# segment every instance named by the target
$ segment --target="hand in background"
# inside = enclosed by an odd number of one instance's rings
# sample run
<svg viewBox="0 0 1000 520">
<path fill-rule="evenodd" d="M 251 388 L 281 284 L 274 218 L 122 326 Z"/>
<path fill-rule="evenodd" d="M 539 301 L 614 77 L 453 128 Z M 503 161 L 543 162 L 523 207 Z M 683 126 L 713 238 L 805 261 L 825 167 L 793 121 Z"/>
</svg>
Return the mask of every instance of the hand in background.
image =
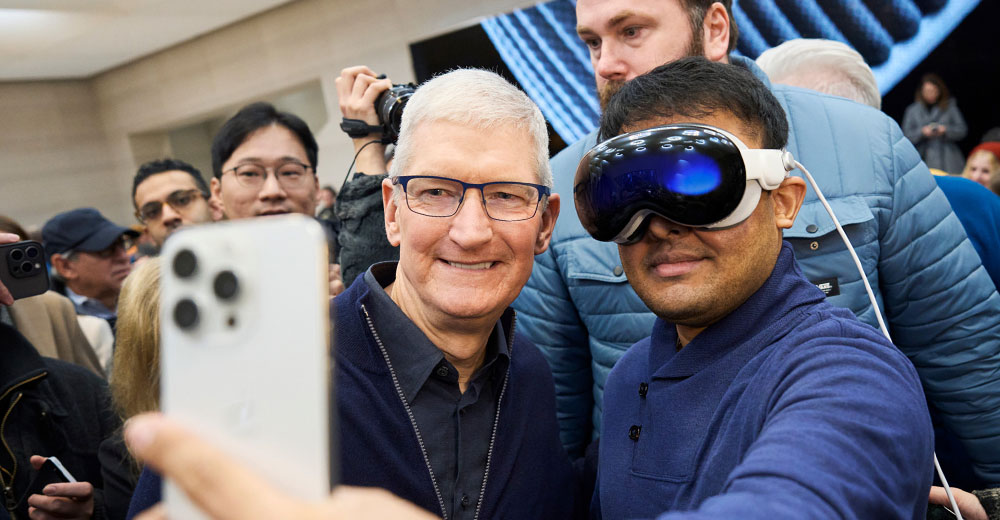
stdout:
<svg viewBox="0 0 1000 520">
<path fill-rule="evenodd" d="M 356 66 L 343 69 L 340 76 L 335 80 L 338 94 L 339 107 L 344 118 L 361 120 L 372 126 L 379 126 L 379 121 L 374 104 L 380 94 L 391 88 L 392 82 L 388 79 L 377 79 L 376 73 L 366 66 Z M 357 155 L 356 170 L 370 175 L 386 174 L 385 145 L 378 143 L 370 144 L 361 151 L 362 147 L 374 140 L 381 139 L 381 132 L 353 139 L 354 150 Z"/>
<path fill-rule="evenodd" d="M 343 292 L 346 289 L 342 278 L 341 269 L 339 264 L 330 264 L 329 269 L 329 277 L 330 297 L 332 298 Z"/>
<path fill-rule="evenodd" d="M 29 517 L 33 520 L 66 519 L 90 519 L 94 511 L 94 488 L 89 482 L 73 482 L 71 483 L 55 483 L 45 486 L 42 494 L 31 495 L 28 499 L 29 511 Z M 30 462 L 36 471 L 40 469 L 48 458 L 36 455 L 30 456 Z"/>
</svg>

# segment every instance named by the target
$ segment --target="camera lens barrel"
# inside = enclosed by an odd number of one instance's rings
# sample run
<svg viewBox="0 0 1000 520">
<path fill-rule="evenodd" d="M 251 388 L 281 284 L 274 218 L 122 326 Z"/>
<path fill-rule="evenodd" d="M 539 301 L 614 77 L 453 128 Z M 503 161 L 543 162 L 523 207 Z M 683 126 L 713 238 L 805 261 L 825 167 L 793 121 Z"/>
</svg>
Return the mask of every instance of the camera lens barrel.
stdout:
<svg viewBox="0 0 1000 520">
<path fill-rule="evenodd" d="M 196 255 L 190 250 L 186 249 L 183 249 L 177 253 L 173 260 L 172 265 L 175 274 L 181 278 L 187 278 L 193 275 L 197 270 L 197 266 L 198 264 Z"/>
<path fill-rule="evenodd" d="M 199 320 L 199 309 L 196 303 L 190 299 L 186 298 L 178 301 L 173 310 L 173 318 L 178 327 L 184 330 L 188 330 L 196 326 Z"/>
<path fill-rule="evenodd" d="M 417 88 L 412 84 L 399 84 L 382 93 L 376 100 L 375 107 L 379 122 L 383 129 L 383 136 L 389 142 L 394 143 L 398 140 L 403 110 L 406 104 Z"/>
</svg>

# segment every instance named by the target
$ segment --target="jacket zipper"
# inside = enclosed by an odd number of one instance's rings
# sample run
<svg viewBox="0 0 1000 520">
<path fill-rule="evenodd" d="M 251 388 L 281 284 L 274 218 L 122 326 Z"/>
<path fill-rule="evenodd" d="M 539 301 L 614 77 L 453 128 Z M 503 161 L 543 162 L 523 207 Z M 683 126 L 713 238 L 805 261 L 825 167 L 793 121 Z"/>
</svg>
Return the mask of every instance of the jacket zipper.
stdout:
<svg viewBox="0 0 1000 520">
<path fill-rule="evenodd" d="M 374 337 L 382 355 L 389 369 L 397 394 L 402 402 L 417 438 L 425 463 L 432 481 L 433 487 L 441 509 L 443 520 L 447 520 L 448 516 L 441 492 L 429 461 L 429 457 L 411 409 L 405 398 L 395 372 L 383 343 L 374 326 L 366 307 L 362 303 L 361 308 L 365 314 L 366 321 Z M 509 378 L 510 371 L 508 367 L 497 403 L 497 409 L 495 415 L 480 494 L 473 520 L 478 520 L 485 495 L 494 447 L 498 428 L 501 406 Z M 513 356 L 513 341 L 516 324 L 516 314 L 513 315 L 510 331 L 507 339 L 509 356 Z"/>
<path fill-rule="evenodd" d="M 440 489 L 430 463 L 426 447 L 416 423 L 414 415 L 410 406 L 406 400 L 393 367 L 391 363 L 383 343 L 374 326 L 366 307 L 362 303 L 361 307 L 365 315 L 366 322 L 374 337 L 381 353 L 389 369 L 390 373 L 396 392 L 404 407 L 412 427 L 416 435 L 421 452 L 432 482 L 433 488 L 441 510 L 443 520 L 447 520 L 448 516 Z"/>
<path fill-rule="evenodd" d="M 506 388 L 509 380 L 510 368 L 507 369 L 504 380 L 497 403 L 497 407 L 488 453 L 479 500 L 477 504 L 474 520 L 478 520 L 482 507 L 485 495 L 489 473 L 498 427 L 501 407 Z M 516 324 L 516 312 L 512 317 L 512 322 L 508 339 L 508 352 L 512 360 L 513 352 L 513 341 Z"/>
<path fill-rule="evenodd" d="M 7 442 L 5 435 L 5 429 L 6 423 L 15 406 L 18 404 L 23 394 L 19 394 L 13 401 L 4 416 L 2 422 L 0 422 L 0 439 L 11 458 L 13 465 L 13 469 L 10 473 L 10 482 L 3 482 L 6 509 L 13 515 L 13 508 L 16 507 L 16 497 L 13 496 L 13 486 L 17 468 L 17 460 Z M 39 374 L 14 385 L 0 396 L 0 403 L 10 394 L 20 387 L 47 376 L 47 372 L 43 372 Z"/>
</svg>

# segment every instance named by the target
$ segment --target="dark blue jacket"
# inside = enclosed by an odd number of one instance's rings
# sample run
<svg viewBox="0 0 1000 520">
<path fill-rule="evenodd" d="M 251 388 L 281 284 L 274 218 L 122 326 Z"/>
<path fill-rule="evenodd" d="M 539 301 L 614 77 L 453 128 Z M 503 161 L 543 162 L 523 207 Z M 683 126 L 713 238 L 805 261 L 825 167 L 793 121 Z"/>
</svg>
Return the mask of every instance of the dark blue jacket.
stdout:
<svg viewBox="0 0 1000 520">
<path fill-rule="evenodd" d="M 919 379 L 911 363 L 875 329 L 858 321 L 849 311 L 826 303 L 823 293 L 804 278 L 786 241 L 773 272 L 763 286 L 732 313 L 700 333 L 678 353 L 675 326 L 658 318 L 651 336 L 631 347 L 612 370 L 606 388 L 596 505 L 606 518 L 727 518 L 776 520 L 798 518 L 923 519 L 927 506 L 927 493 L 931 484 L 933 435 Z"/>
<path fill-rule="evenodd" d="M 360 275 L 347 291 L 334 299 L 336 340 L 336 387 L 340 426 L 342 484 L 382 487 L 438 515 L 443 514 L 417 437 L 401 396 L 365 316 L 361 302 L 370 288 Z M 484 495 L 478 518 L 558 519 L 571 517 L 575 496 L 575 485 L 571 467 L 560 442 L 556 418 L 554 388 L 549 367 L 535 347 L 519 335 L 514 334 L 515 318 L 513 310 L 508 310 L 500 320 L 510 341 L 510 364 L 506 381 L 500 395 L 494 444 L 487 466 Z"/>
<path fill-rule="evenodd" d="M 335 392 L 339 424 L 340 484 L 381 487 L 438 515 L 443 515 L 420 444 L 400 394 L 365 316 L 361 301 L 369 290 L 362 275 L 348 289 L 334 300 L 332 310 L 335 327 Z M 492 454 L 487 462 L 484 497 L 478 519 L 562 519 L 572 517 L 577 494 L 572 469 L 559 439 L 553 381 L 548 365 L 534 346 L 514 333 L 514 311 L 509 309 L 502 319 L 507 337 L 511 338 L 509 371 L 500 399 Z M 159 479 L 147 470 L 140 479 L 130 509 L 130 517 L 159 501 Z"/>
<path fill-rule="evenodd" d="M 955 176 L 935 176 L 938 186 L 944 193 L 982 261 L 983 265 L 996 286 L 1000 289 L 1000 197 L 986 188 L 971 180 Z"/>
</svg>

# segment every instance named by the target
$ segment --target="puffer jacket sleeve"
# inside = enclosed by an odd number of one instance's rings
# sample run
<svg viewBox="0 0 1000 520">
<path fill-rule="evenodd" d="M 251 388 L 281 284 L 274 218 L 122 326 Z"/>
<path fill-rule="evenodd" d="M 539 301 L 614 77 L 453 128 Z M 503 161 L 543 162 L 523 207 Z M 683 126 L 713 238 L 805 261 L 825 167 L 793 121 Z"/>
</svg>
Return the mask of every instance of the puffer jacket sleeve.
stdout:
<svg viewBox="0 0 1000 520">
<path fill-rule="evenodd" d="M 895 124 L 886 119 L 892 146 L 891 156 L 892 188 L 891 210 L 879 214 L 889 221 L 880 223 L 881 252 L 879 261 L 880 287 L 894 342 L 915 365 L 928 396 L 952 431 L 959 437 L 973 462 L 976 473 L 987 482 L 1000 484 L 1000 297 L 955 214 L 915 150 Z"/>
<path fill-rule="evenodd" d="M 590 439 L 591 425 L 591 414 L 593 409 L 591 359 L 588 343 L 588 333 L 572 301 L 564 280 L 560 273 L 554 252 L 551 248 L 543 254 L 536 256 L 532 275 L 514 305 L 518 313 L 518 329 L 536 345 L 548 362 L 552 370 L 556 392 L 557 410 L 561 439 L 571 458 L 581 457 Z"/>
</svg>

